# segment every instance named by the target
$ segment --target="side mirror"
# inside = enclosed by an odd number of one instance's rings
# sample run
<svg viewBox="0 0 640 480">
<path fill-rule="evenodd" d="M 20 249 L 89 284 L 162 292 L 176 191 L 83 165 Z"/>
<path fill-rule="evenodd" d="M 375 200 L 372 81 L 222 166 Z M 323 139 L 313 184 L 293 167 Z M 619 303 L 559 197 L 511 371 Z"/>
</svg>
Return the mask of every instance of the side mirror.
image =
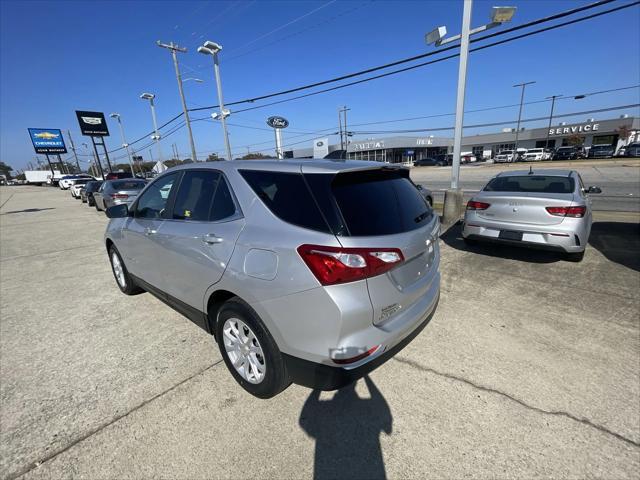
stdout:
<svg viewBox="0 0 640 480">
<path fill-rule="evenodd" d="M 116 205 L 106 208 L 106 214 L 108 218 L 123 218 L 128 216 L 129 214 L 128 206 L 125 204 L 119 204 L 121 205 Z"/>
<path fill-rule="evenodd" d="M 598 194 L 602 193 L 602 191 L 600 187 L 596 186 L 590 186 L 586 189 L 585 193 L 590 194 Z"/>
</svg>

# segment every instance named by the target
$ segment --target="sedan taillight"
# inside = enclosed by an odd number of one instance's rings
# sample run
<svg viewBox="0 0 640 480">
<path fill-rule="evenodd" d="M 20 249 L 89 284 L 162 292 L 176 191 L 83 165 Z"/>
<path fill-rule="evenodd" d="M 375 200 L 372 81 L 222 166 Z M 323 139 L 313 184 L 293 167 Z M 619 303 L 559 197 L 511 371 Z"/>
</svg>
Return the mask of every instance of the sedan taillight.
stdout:
<svg viewBox="0 0 640 480">
<path fill-rule="evenodd" d="M 350 282 L 364 279 L 385 273 L 404 261 L 402 253 L 398 248 L 352 248 L 332 247 L 306 244 L 298 247 L 297 251 L 314 275 L 322 285 L 332 285 Z"/>
<path fill-rule="evenodd" d="M 545 207 L 548 213 L 554 216 L 566 217 L 581 218 L 585 216 L 586 210 L 586 206 L 553 206 L 551 207 Z"/>
<path fill-rule="evenodd" d="M 485 210 L 490 207 L 490 204 L 488 203 L 471 200 L 467 203 L 466 209 L 469 210 Z"/>
<path fill-rule="evenodd" d="M 114 199 L 127 199 L 129 196 L 126 194 L 110 194 L 110 196 Z"/>
</svg>

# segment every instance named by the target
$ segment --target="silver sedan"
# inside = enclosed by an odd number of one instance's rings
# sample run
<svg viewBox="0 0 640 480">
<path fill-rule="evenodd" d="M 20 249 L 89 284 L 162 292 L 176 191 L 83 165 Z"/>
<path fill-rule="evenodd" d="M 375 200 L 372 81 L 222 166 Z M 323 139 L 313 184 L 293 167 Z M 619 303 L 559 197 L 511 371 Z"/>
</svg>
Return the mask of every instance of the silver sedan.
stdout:
<svg viewBox="0 0 640 480">
<path fill-rule="evenodd" d="M 589 236 L 592 222 L 592 208 L 589 194 L 601 193 L 601 188 L 592 186 L 586 189 L 578 172 L 567 170 L 531 170 L 525 171 L 503 172 L 491 179 L 483 189 L 468 202 L 465 214 L 463 229 L 463 237 L 466 242 L 486 241 L 553 250 L 565 252 L 569 260 L 578 261 L 582 260 Z"/>
<path fill-rule="evenodd" d="M 105 181 L 97 191 L 93 193 L 95 207 L 97 211 L 105 210 L 110 207 L 115 205 L 124 204 L 131 205 L 146 184 L 145 180 L 129 178 L 131 179 L 117 179 Z"/>
</svg>

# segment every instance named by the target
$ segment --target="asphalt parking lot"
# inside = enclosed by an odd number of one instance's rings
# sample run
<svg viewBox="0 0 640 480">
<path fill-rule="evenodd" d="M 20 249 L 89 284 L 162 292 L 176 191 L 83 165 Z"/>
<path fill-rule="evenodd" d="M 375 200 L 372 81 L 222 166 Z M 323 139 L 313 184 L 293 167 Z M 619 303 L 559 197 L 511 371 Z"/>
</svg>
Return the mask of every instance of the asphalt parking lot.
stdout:
<svg viewBox="0 0 640 480">
<path fill-rule="evenodd" d="M 5 478 L 310 478 L 549 478 L 637 478 L 640 471 L 640 222 L 638 213 L 597 212 L 584 262 L 570 263 L 551 253 L 495 247 L 466 247 L 456 226 L 442 236 L 442 297 L 436 314 L 425 330 L 399 355 L 352 388 L 320 393 L 293 385 L 273 400 L 256 400 L 237 386 L 225 367 L 212 338 L 149 294 L 127 297 L 117 290 L 101 239 L 108 219 L 56 188 L 2 187 L 0 191 L 0 477 Z"/>
</svg>

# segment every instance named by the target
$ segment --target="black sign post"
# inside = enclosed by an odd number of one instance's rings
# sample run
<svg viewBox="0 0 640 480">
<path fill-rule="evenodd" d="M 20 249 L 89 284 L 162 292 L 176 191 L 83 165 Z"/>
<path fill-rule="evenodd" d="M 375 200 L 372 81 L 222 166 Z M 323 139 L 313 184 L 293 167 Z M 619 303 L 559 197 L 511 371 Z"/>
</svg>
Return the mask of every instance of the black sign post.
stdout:
<svg viewBox="0 0 640 480">
<path fill-rule="evenodd" d="M 53 179 L 55 175 L 54 169 L 52 164 L 51 162 L 48 154 L 45 154 L 45 156 L 49 165 L 52 175 L 52 186 L 53 184 Z"/>
<path fill-rule="evenodd" d="M 104 113 L 100 112 L 84 111 L 76 111 L 77 117 L 82 135 L 91 137 L 93 148 L 101 175 L 104 181 L 105 177 L 104 172 L 100 160 L 97 148 L 98 144 L 102 147 L 108 166 L 109 172 L 112 172 L 112 168 L 110 162 L 106 145 L 104 141 L 104 137 L 109 136 L 109 133 Z"/>
</svg>

